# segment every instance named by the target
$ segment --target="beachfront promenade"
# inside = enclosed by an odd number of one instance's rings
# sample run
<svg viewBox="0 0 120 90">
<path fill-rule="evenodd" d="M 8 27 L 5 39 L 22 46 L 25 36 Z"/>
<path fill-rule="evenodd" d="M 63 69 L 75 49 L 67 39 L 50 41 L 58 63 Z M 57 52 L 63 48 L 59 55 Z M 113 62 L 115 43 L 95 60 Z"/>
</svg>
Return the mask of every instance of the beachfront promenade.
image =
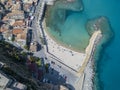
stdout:
<svg viewBox="0 0 120 90">
<path fill-rule="evenodd" d="M 34 40 L 32 41 L 36 41 L 41 45 L 42 45 L 41 38 L 39 37 L 44 37 L 42 30 L 42 28 L 41 23 L 43 22 L 41 22 L 43 18 L 44 13 L 43 15 L 45 7 L 45 2 L 43 0 L 39 0 L 39 1 L 36 7 L 34 14 L 34 19 L 32 21 L 32 25 L 31 26 L 33 27 L 31 27 L 33 34 L 33 36 Z M 45 58 L 46 56 L 46 55 L 43 48 L 39 51 L 34 53 L 34 55 L 41 58 L 41 57 Z"/>
<path fill-rule="evenodd" d="M 36 16 L 33 22 L 33 26 L 35 28 L 33 28 L 36 35 L 37 33 L 37 39 L 36 40 L 40 43 L 41 43 L 39 38 L 40 36 L 44 38 L 46 41 L 48 40 L 50 41 L 51 40 L 53 40 L 49 37 L 48 39 L 47 36 L 48 36 L 45 31 L 44 29 L 47 27 L 44 27 L 44 24 L 46 23 L 42 23 L 43 16 L 45 4 L 45 2 L 41 0 L 38 4 L 36 8 L 37 9 L 35 13 L 35 17 Z M 73 54 L 75 54 L 71 52 L 73 51 L 69 50 L 70 51 L 63 53 L 62 51 L 61 53 L 62 55 L 66 55 L 66 57 L 59 58 L 62 56 L 58 57 L 60 55 L 60 51 L 58 54 L 58 51 L 56 50 L 49 50 L 54 48 L 49 48 L 49 46 L 54 46 L 52 45 L 51 45 L 47 42 L 47 44 L 44 48 L 46 50 L 44 50 L 47 55 L 47 57 L 52 58 L 53 58 L 60 63 L 66 66 L 66 68 L 71 69 L 74 71 L 76 71 L 76 69 L 75 68 L 71 68 L 75 66 L 71 66 L 73 65 L 71 63 L 68 64 L 71 64 L 71 65 L 69 65 L 63 62 L 67 60 L 62 59 L 64 58 L 67 58 L 68 55 L 66 54 L 71 54 L 69 55 L 70 57 L 72 53 Z M 71 60 L 72 61 L 77 64 L 78 63 L 73 61 L 74 59 L 74 55 Z M 57 51 L 57 52 L 51 53 L 51 51 Z M 84 53 L 83 55 L 80 56 L 84 58 Z M 79 60 L 80 62 L 80 59 L 78 56 Z M 81 61 L 82 63 L 82 58 Z M 49 38 L 51 39 L 49 40 L 49 39 Z M 67 62 L 69 62 L 68 60 Z M 66 51 L 66 48 L 65 49 Z M 56 55 L 57 54 L 59 55 Z"/>
<path fill-rule="evenodd" d="M 69 71 L 73 70 L 71 69 L 72 67 L 74 70 L 75 72 L 72 71 L 72 73 L 74 73 L 76 75 L 77 79 L 75 80 L 73 80 L 75 89 L 76 90 L 82 90 L 85 76 L 83 75 L 84 73 L 84 71 L 90 59 L 91 60 L 93 57 L 93 55 L 97 44 L 102 35 L 101 36 L 101 31 L 99 30 L 97 31 L 95 31 L 92 36 L 89 42 L 89 44 L 87 48 L 86 49 L 85 53 L 81 53 L 75 52 L 69 49 L 59 45 L 55 42 L 54 42 L 52 38 L 50 38 L 47 34 L 45 30 L 45 34 L 48 45 L 48 48 L 49 52 L 53 54 L 57 57 L 58 57 L 60 61 L 67 65 L 71 67 L 71 68 L 66 68 L 65 66 L 65 68 Z M 80 67 L 76 68 L 73 67 L 76 67 L 76 65 L 80 65 Z M 92 79 L 92 78 L 93 77 L 89 78 Z M 72 53 L 70 52 L 72 51 Z M 81 89 L 80 88 L 81 86 Z"/>
<path fill-rule="evenodd" d="M 76 52 L 70 49 L 64 47 L 60 45 L 56 42 L 47 34 L 46 30 L 48 29 L 45 24 L 45 21 L 43 21 L 43 26 L 45 30 L 44 29 L 45 36 L 47 43 L 48 52 L 55 56 L 56 58 L 57 56 L 57 60 L 65 64 L 65 65 L 71 67 L 68 69 L 72 69 L 70 68 L 74 69 L 72 70 L 79 74 L 82 73 L 83 72 L 85 67 L 92 56 L 94 52 L 94 50 L 96 46 L 96 41 L 98 41 L 101 35 L 101 31 L 99 30 L 94 32 L 89 42 L 89 44 L 86 49 L 85 53 Z M 81 75 L 77 75 L 79 76 Z"/>
<path fill-rule="evenodd" d="M 100 30 L 96 31 L 95 31 L 90 40 L 88 47 L 86 49 L 85 53 L 76 52 L 72 50 L 62 46 L 63 45 L 60 45 L 51 38 L 48 34 L 46 30 L 49 28 L 47 26 L 46 28 L 45 19 L 43 21 L 43 15 L 45 6 L 45 2 L 42 0 L 38 3 L 38 4 L 36 8 L 34 23 L 35 27 L 36 38 L 38 39 L 36 39 L 40 44 L 41 42 L 39 36 L 40 38 L 40 36 L 44 38 L 45 41 L 46 39 L 47 45 L 44 46 L 44 50 L 41 51 L 45 54 L 43 54 L 43 57 L 47 57 L 48 58 L 48 62 L 54 61 L 56 65 L 58 65 L 62 67 L 62 69 L 57 69 L 59 72 L 60 73 L 64 74 L 68 77 L 66 81 L 66 82 L 71 84 L 71 85 L 75 86 L 75 90 L 81 90 L 82 88 L 85 75 L 84 77 L 83 73 L 84 75 L 84 71 L 89 60 L 91 60 L 97 43 L 95 42 L 98 42 L 101 36 L 101 34 Z M 35 55 L 39 56 L 40 52 L 36 52 L 38 53 Z M 65 73 L 65 71 L 67 72 L 69 73 Z M 81 86 L 81 89 L 80 88 Z"/>
<path fill-rule="evenodd" d="M 88 70 L 86 70 L 86 72 L 85 72 L 85 69 L 88 63 L 89 63 L 89 61 L 93 59 L 93 56 L 96 46 L 100 40 L 102 36 L 102 35 L 100 30 L 98 30 L 94 32 L 91 38 L 90 38 L 89 45 L 87 46 L 85 54 L 86 53 L 86 57 L 83 64 L 82 64 L 82 67 L 79 70 L 77 74 L 78 77 L 80 77 L 81 75 L 84 74 L 84 72 L 87 73 L 89 75 L 89 74 L 92 74 L 92 72 L 91 73 L 89 73 L 89 69 Z M 75 86 L 79 90 L 78 88 L 81 86 L 79 85 L 81 83 L 81 78 L 76 81 Z M 82 89 L 84 85 L 84 80 L 83 79 L 85 78 L 85 74 L 84 77 L 82 78 L 83 82 L 82 82 Z M 87 88 L 91 88 L 92 87 L 91 85 L 90 86 L 88 81 Z M 87 79 L 92 80 L 92 77 L 90 77 Z M 92 75 L 90 75 L 90 76 L 92 76 Z M 80 90 L 82 90 L 81 88 Z M 88 67 L 91 68 L 91 67 Z M 86 85 L 85 88 L 86 88 Z M 89 89 L 86 89 L 89 90 Z M 91 65 L 90 65 L 91 66 Z M 79 83 L 79 84 L 78 84 Z M 91 83 L 90 83 L 91 84 Z"/>
</svg>

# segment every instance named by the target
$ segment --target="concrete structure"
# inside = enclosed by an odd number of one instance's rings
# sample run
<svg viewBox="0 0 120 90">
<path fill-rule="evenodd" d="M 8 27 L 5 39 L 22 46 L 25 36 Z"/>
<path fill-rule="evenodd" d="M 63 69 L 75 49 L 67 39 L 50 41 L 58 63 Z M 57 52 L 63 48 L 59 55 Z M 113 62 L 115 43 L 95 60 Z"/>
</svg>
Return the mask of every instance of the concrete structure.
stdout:
<svg viewBox="0 0 120 90">
<path fill-rule="evenodd" d="M 27 3 L 32 4 L 34 1 L 35 3 L 39 0 L 22 0 L 23 3 Z"/>
<path fill-rule="evenodd" d="M 0 71 L 0 90 L 27 90 L 27 86 L 21 83 L 17 82 L 12 79 L 11 79 L 6 75 Z"/>
<path fill-rule="evenodd" d="M 15 11 L 11 11 L 13 12 L 7 14 L 7 18 L 10 19 L 15 19 L 16 20 L 21 19 L 25 19 L 24 15 L 24 11 L 16 10 Z"/>
<path fill-rule="evenodd" d="M 5 90 L 5 88 L 6 88 L 11 84 L 12 80 L 10 79 L 4 74 L 0 72 L 0 90 Z"/>
<path fill-rule="evenodd" d="M 12 25 L 14 28 L 18 28 L 25 27 L 25 21 L 23 20 L 19 20 L 15 21 Z"/>
<path fill-rule="evenodd" d="M 30 47 L 30 51 L 35 52 L 37 51 L 37 42 L 32 42 L 34 43 L 31 43 Z"/>
<path fill-rule="evenodd" d="M 23 28 L 15 28 L 17 29 L 13 29 L 12 32 L 12 33 L 15 37 L 14 38 L 15 40 L 19 45 L 23 47 L 25 45 L 26 45 L 27 31 L 27 29 L 25 28 L 21 29 Z"/>
<path fill-rule="evenodd" d="M 49 5 L 53 5 L 56 0 L 45 0 L 46 4 Z"/>
<path fill-rule="evenodd" d="M 12 86 L 11 88 L 14 90 L 26 90 L 27 88 L 27 86 L 21 83 L 17 82 L 15 82 Z"/>
<path fill-rule="evenodd" d="M 30 12 L 30 10 L 31 4 L 27 3 L 24 3 L 23 6 L 24 11 L 29 12 Z"/>
</svg>

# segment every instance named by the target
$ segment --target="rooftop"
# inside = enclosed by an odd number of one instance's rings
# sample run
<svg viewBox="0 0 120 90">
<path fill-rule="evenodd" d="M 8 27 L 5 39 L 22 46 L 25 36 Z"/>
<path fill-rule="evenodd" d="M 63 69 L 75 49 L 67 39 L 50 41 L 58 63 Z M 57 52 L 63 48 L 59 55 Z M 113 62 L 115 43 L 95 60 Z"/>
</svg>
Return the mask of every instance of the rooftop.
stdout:
<svg viewBox="0 0 120 90">
<path fill-rule="evenodd" d="M 2 24 L 0 28 L 0 32 L 4 32 L 8 30 L 9 29 L 9 25 L 5 24 Z"/>
<path fill-rule="evenodd" d="M 37 42 L 32 42 L 34 43 L 31 43 L 30 47 L 30 51 L 35 52 L 37 51 Z"/>
<path fill-rule="evenodd" d="M 10 14 L 9 12 L 7 16 L 10 16 L 16 14 L 24 14 L 24 11 L 17 10 L 13 10 Z"/>
<path fill-rule="evenodd" d="M 37 0 L 21 0 L 25 3 L 29 3 L 32 4 L 33 2 L 37 2 Z"/>
<path fill-rule="evenodd" d="M 0 90 L 3 90 L 6 86 L 7 88 L 7 85 L 11 83 L 12 80 L 7 77 L 7 76 L 0 72 Z"/>
<path fill-rule="evenodd" d="M 15 82 L 12 87 L 14 90 L 26 90 L 27 89 L 26 85 L 23 84 L 18 82 Z"/>
<path fill-rule="evenodd" d="M 25 25 L 25 22 L 22 20 L 17 20 L 19 21 L 15 21 L 15 23 L 11 26 L 20 26 Z"/>
<path fill-rule="evenodd" d="M 26 40 L 26 33 L 21 33 L 23 34 L 18 34 L 16 38 L 17 40 L 22 39 L 22 40 Z"/>
<path fill-rule="evenodd" d="M 13 29 L 13 32 L 11 32 L 15 35 L 23 33 L 23 29 L 19 28 L 20 29 Z"/>
<path fill-rule="evenodd" d="M 9 20 L 7 16 L 4 16 L 2 20 L 3 21 Z"/>
<path fill-rule="evenodd" d="M 7 18 L 12 19 L 24 19 L 24 11 L 17 10 L 13 10 L 12 12 L 7 14 Z"/>
<path fill-rule="evenodd" d="M 14 81 L 6 76 L 8 75 L 6 75 L 1 72 L 0 73 L 0 90 L 26 90 L 27 88 L 27 86 L 21 83 L 17 82 L 12 82 Z"/>
<path fill-rule="evenodd" d="M 15 4 L 12 5 L 12 10 L 20 10 L 21 8 L 21 4 L 19 3 Z"/>
<path fill-rule="evenodd" d="M 30 8 L 32 4 L 28 3 L 24 3 L 23 7 L 25 11 L 30 11 Z"/>
</svg>

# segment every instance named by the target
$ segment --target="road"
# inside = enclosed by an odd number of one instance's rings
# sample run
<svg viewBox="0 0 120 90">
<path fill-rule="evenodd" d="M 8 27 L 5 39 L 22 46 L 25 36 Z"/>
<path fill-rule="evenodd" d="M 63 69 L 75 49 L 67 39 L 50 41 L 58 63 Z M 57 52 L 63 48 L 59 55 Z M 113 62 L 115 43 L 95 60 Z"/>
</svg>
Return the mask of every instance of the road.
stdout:
<svg viewBox="0 0 120 90">
<path fill-rule="evenodd" d="M 39 22 L 40 18 L 39 14 L 41 9 L 40 5 L 41 6 L 42 1 L 39 1 L 38 5 L 36 7 L 34 14 L 34 19 L 32 20 L 31 27 L 33 35 L 33 42 L 36 41 L 41 45 L 43 45 L 40 38 L 41 34 L 40 33 L 40 23 Z M 41 57 L 44 58 L 46 57 L 45 52 L 43 47 L 40 51 L 34 53 L 34 56 L 37 56 L 41 58 Z"/>
</svg>

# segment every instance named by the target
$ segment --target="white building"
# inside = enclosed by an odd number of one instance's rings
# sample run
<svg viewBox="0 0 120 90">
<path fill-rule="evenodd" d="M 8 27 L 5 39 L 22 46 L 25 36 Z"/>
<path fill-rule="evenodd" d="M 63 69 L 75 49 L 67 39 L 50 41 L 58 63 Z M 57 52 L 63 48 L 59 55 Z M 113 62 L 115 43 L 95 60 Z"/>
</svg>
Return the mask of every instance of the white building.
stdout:
<svg viewBox="0 0 120 90">
<path fill-rule="evenodd" d="M 17 82 L 16 82 L 10 87 L 14 90 L 27 90 L 27 86 L 21 83 Z"/>
<path fill-rule="evenodd" d="M 56 0 L 43 0 L 45 1 L 47 5 L 53 5 Z"/>
<path fill-rule="evenodd" d="M 0 73 L 0 90 L 27 90 L 27 86 L 21 83 L 14 81 L 11 79 L 6 75 L 1 72 Z"/>
<path fill-rule="evenodd" d="M 4 90 L 11 84 L 12 80 L 10 79 L 4 74 L 0 72 L 0 90 Z"/>
<path fill-rule="evenodd" d="M 24 2 L 22 3 L 27 3 L 32 4 L 34 1 L 35 3 L 39 0 L 21 0 Z"/>
</svg>

